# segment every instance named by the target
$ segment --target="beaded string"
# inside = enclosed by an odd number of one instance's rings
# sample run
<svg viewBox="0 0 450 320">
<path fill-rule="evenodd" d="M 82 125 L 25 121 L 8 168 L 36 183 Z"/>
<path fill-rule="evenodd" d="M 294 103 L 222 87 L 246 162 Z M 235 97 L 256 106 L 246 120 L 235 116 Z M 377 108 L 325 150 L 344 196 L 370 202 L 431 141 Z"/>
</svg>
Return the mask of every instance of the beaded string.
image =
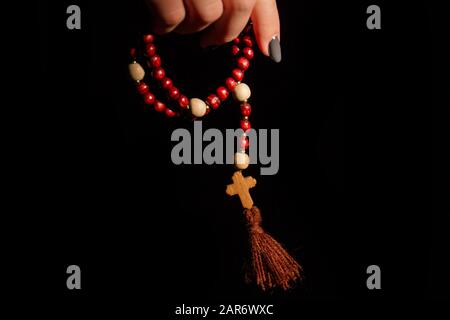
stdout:
<svg viewBox="0 0 450 320">
<path fill-rule="evenodd" d="M 247 134 L 251 127 L 249 118 L 253 107 L 247 102 L 251 95 L 251 91 L 248 85 L 242 82 L 244 76 L 250 65 L 250 61 L 254 56 L 253 45 L 254 41 L 250 35 L 251 23 L 238 38 L 234 39 L 231 48 L 231 54 L 235 59 L 235 68 L 231 71 L 231 76 L 225 79 L 224 84 L 219 86 L 214 93 L 209 94 L 205 100 L 197 98 L 189 98 L 180 92 L 171 79 L 167 76 L 162 64 L 161 58 L 156 52 L 155 37 L 150 34 L 144 35 L 143 40 L 145 46 L 144 55 L 152 78 L 166 93 L 170 106 L 167 105 L 155 96 L 150 90 L 149 84 L 144 81 L 146 74 L 145 70 L 136 60 L 137 49 L 131 48 L 131 55 L 133 62 L 128 66 L 131 77 L 136 83 L 137 90 L 142 97 L 145 104 L 154 108 L 158 113 L 163 113 L 170 118 L 185 115 L 194 120 L 208 115 L 211 111 L 215 110 L 232 94 L 239 103 L 241 115 L 240 127 L 243 131 L 240 141 L 239 148 L 235 155 L 234 162 L 237 170 L 232 177 L 233 183 L 227 186 L 226 193 L 231 196 L 239 195 L 244 211 L 244 216 L 247 223 L 251 252 L 250 267 L 247 271 L 247 278 L 255 281 L 263 291 L 278 287 L 286 290 L 290 288 L 293 283 L 302 278 L 302 268 L 275 239 L 268 234 L 261 226 L 262 220 L 260 210 L 254 205 L 248 190 L 256 185 L 256 180 L 251 177 L 244 177 L 241 172 L 249 166 L 250 160 L 246 151 L 249 147 L 249 142 Z"/>
<path fill-rule="evenodd" d="M 166 75 L 166 72 L 162 65 L 162 59 L 157 53 L 157 49 L 155 41 L 155 36 L 151 34 L 144 35 L 142 39 L 144 46 L 144 56 L 152 78 L 166 93 L 170 106 L 156 98 L 155 94 L 150 91 L 150 87 L 148 83 L 144 81 L 146 73 L 143 67 L 136 61 L 137 57 L 137 51 L 134 47 L 130 51 L 132 62 L 129 66 L 130 77 L 136 82 L 136 87 L 138 92 L 142 97 L 145 104 L 152 107 L 158 112 L 163 113 L 169 118 L 176 117 L 182 115 L 187 115 L 193 119 L 201 118 L 206 116 L 213 110 L 218 109 L 222 102 L 226 101 L 231 93 L 240 104 L 240 110 L 241 114 L 240 127 L 244 132 L 239 141 L 239 149 L 235 156 L 235 163 L 238 169 L 242 170 L 247 168 L 250 161 L 246 151 L 249 147 L 249 140 L 246 133 L 251 129 L 251 124 L 249 118 L 252 111 L 252 106 L 247 101 L 251 95 L 251 91 L 248 85 L 242 82 L 246 72 L 250 66 L 250 61 L 254 56 L 254 49 L 253 51 L 254 40 L 250 34 L 251 30 L 251 25 L 249 25 L 240 36 L 234 39 L 230 50 L 232 55 L 235 59 L 235 67 L 232 71 L 230 76 L 225 79 L 224 83 L 217 88 L 214 93 L 209 94 L 205 100 L 194 98 L 189 99 L 186 95 L 182 94 L 171 78 Z"/>
</svg>

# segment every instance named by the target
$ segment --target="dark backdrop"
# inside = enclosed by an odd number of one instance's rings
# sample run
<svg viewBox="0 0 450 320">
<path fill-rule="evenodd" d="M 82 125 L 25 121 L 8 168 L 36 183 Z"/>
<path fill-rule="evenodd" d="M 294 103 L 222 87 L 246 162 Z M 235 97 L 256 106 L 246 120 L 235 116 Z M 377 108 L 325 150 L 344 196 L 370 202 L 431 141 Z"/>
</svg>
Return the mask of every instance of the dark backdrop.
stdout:
<svg viewBox="0 0 450 320">
<path fill-rule="evenodd" d="M 24 208 L 31 206 L 39 215 L 30 215 L 26 260 L 40 262 L 39 289 L 44 289 L 51 299 L 74 311 L 96 305 L 100 310 L 159 311 L 169 315 L 176 304 L 237 303 L 276 301 L 279 312 L 300 314 L 305 303 L 325 299 L 349 299 L 377 303 L 390 298 L 444 297 L 449 277 L 444 271 L 445 244 L 439 203 L 431 203 L 431 36 L 429 8 L 422 4 L 405 6 L 382 2 L 382 30 L 366 29 L 366 7 L 373 3 L 343 4 L 334 1 L 279 1 L 282 29 L 283 60 L 279 65 L 258 53 L 245 80 L 252 86 L 253 124 L 256 128 L 279 128 L 281 133 L 280 170 L 277 175 L 259 177 L 257 167 L 248 171 L 258 179 L 258 186 L 252 193 L 264 216 L 266 229 L 284 244 L 305 267 L 305 281 L 289 293 L 262 294 L 242 282 L 242 267 L 246 254 L 246 239 L 238 201 L 223 194 L 233 170 L 222 166 L 175 166 L 170 163 L 170 135 L 173 129 L 187 124 L 168 120 L 153 112 L 144 110 L 127 75 L 128 49 L 150 25 L 146 8 L 138 1 L 123 3 L 77 1 L 82 10 L 82 31 L 69 31 L 65 27 L 67 1 L 47 2 L 38 8 L 38 41 L 28 62 L 33 65 L 34 89 L 39 92 L 40 104 L 31 106 L 30 129 L 26 134 L 26 153 L 34 159 L 27 164 L 20 192 L 28 196 Z M 169 72 L 190 96 L 203 96 L 218 84 L 230 68 L 226 48 L 200 50 L 196 36 L 182 37 L 171 35 L 160 40 L 160 51 Z M 204 127 L 233 128 L 237 123 L 237 113 L 225 106 L 204 123 Z M 67 291 L 65 268 L 77 263 L 82 269 L 82 291 Z M 380 265 L 382 272 L 382 291 L 369 291 L 366 287 L 366 267 L 372 264 Z"/>
</svg>

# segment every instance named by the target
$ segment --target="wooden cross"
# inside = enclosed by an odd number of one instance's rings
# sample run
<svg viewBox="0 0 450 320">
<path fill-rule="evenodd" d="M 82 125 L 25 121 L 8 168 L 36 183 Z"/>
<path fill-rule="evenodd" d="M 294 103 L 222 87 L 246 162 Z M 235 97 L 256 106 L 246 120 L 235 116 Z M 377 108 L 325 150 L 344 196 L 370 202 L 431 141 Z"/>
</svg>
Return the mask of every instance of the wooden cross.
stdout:
<svg viewBox="0 0 450 320">
<path fill-rule="evenodd" d="M 250 176 L 244 178 L 241 171 L 237 171 L 232 175 L 233 184 L 228 185 L 226 189 L 226 193 L 231 196 L 238 194 L 240 198 L 243 207 L 250 210 L 253 206 L 253 201 L 248 190 L 256 185 L 256 179 Z"/>
</svg>

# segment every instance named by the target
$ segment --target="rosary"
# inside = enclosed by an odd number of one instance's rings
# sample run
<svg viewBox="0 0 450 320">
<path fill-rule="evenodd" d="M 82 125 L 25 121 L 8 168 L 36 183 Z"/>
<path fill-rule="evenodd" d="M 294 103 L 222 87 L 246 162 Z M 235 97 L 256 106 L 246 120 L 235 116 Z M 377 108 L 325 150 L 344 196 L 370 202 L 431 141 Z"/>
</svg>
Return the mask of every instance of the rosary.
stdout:
<svg viewBox="0 0 450 320">
<path fill-rule="evenodd" d="M 226 186 L 226 193 L 230 196 L 238 195 L 244 210 L 244 216 L 249 234 L 250 252 L 250 267 L 246 274 L 246 279 L 254 281 L 263 291 L 274 288 L 279 287 L 285 290 L 289 289 L 295 281 L 301 279 L 302 268 L 286 251 L 280 244 L 264 231 L 261 225 L 261 216 L 260 211 L 253 203 L 249 190 L 256 186 L 256 180 L 250 176 L 245 177 L 242 173 L 250 164 L 250 159 L 247 153 L 249 146 L 249 140 L 246 134 L 251 128 L 249 118 L 253 107 L 247 102 L 251 95 L 251 91 L 248 85 L 242 82 L 245 73 L 250 65 L 250 61 L 254 56 L 252 30 L 250 23 L 238 37 L 232 41 L 231 54 L 236 60 L 236 66 L 232 71 L 230 77 L 226 78 L 224 85 L 220 86 L 204 100 L 197 98 L 189 98 L 181 93 L 163 69 L 161 58 L 156 52 L 155 36 L 150 34 L 144 35 L 142 40 L 144 45 L 142 54 L 150 71 L 153 85 L 159 85 L 167 94 L 168 105 L 158 99 L 150 90 L 150 85 L 143 81 L 146 77 L 146 70 L 136 61 L 138 53 L 135 47 L 130 50 L 132 62 L 129 66 L 130 77 L 136 82 L 137 91 L 143 98 L 145 104 L 151 106 L 158 112 L 163 113 L 169 118 L 183 115 L 193 120 L 207 116 L 211 111 L 216 109 L 232 94 L 239 103 L 242 117 L 240 121 L 240 128 L 244 131 L 239 140 L 239 147 L 234 157 L 234 162 L 236 170 L 231 179 L 233 183 Z"/>
</svg>

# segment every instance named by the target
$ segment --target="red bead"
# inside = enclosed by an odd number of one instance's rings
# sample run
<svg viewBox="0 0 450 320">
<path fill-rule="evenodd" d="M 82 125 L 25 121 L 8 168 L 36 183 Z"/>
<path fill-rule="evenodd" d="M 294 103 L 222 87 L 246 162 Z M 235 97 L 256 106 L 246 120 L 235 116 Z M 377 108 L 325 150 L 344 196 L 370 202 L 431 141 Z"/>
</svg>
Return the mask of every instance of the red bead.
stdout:
<svg viewBox="0 0 450 320">
<path fill-rule="evenodd" d="M 240 38 L 238 37 L 239 38 L 235 38 L 233 41 L 234 44 L 238 45 L 240 42 Z"/>
<path fill-rule="evenodd" d="M 218 97 L 223 101 L 226 100 L 229 94 L 228 90 L 224 86 L 220 86 L 222 87 L 217 88 L 216 92 Z"/>
<path fill-rule="evenodd" d="M 242 116 L 250 116 L 251 112 L 251 105 L 248 103 L 243 103 L 241 106 L 241 112 Z"/>
<path fill-rule="evenodd" d="M 244 77 L 244 72 L 240 69 L 234 69 L 232 72 L 232 74 L 233 78 L 237 81 L 242 81 Z"/>
<path fill-rule="evenodd" d="M 144 94 L 147 93 L 149 88 L 147 84 L 143 82 L 139 82 L 138 86 L 137 84 L 137 89 L 140 94 Z"/>
<path fill-rule="evenodd" d="M 153 43 L 154 39 L 154 36 L 150 34 L 147 34 L 143 36 L 143 39 L 144 43 L 149 44 L 149 43 Z"/>
<path fill-rule="evenodd" d="M 151 57 L 150 58 L 149 60 L 152 67 L 156 68 L 161 66 L 161 57 L 159 55 L 155 55 Z"/>
<path fill-rule="evenodd" d="M 250 60 L 253 59 L 254 55 L 254 53 L 253 49 L 249 47 L 245 47 L 243 50 L 243 54 L 246 58 Z"/>
<path fill-rule="evenodd" d="M 205 115 L 209 114 L 211 110 L 211 108 L 207 106 Z"/>
<path fill-rule="evenodd" d="M 216 109 L 219 107 L 221 101 L 220 100 L 218 96 L 214 94 L 210 94 L 207 99 L 206 101 L 211 108 Z"/>
<path fill-rule="evenodd" d="M 233 56 L 236 56 L 239 52 L 240 50 L 238 46 L 237 45 L 233 45 L 231 48 L 231 52 Z"/>
<path fill-rule="evenodd" d="M 234 89 L 237 84 L 236 81 L 232 78 L 230 77 L 225 80 L 225 84 L 227 88 L 229 91 L 233 91 Z"/>
<path fill-rule="evenodd" d="M 162 112 L 166 109 L 166 105 L 158 100 L 156 100 L 154 104 L 154 109 L 158 112 Z"/>
<path fill-rule="evenodd" d="M 166 76 L 163 80 L 162 78 L 161 84 L 162 88 L 168 90 L 169 90 L 173 87 L 173 83 L 171 79 L 167 77 Z"/>
<path fill-rule="evenodd" d="M 174 117 L 176 114 L 174 111 L 168 108 L 166 108 L 165 111 L 166 116 L 169 117 Z"/>
<path fill-rule="evenodd" d="M 249 139 L 247 137 L 243 136 L 241 139 L 240 144 L 241 149 L 248 149 L 249 145 Z"/>
<path fill-rule="evenodd" d="M 243 38 L 242 36 L 242 41 L 245 46 L 247 47 L 251 47 L 253 46 L 253 42 L 251 37 L 249 36 L 244 36 Z"/>
<path fill-rule="evenodd" d="M 144 102 L 149 105 L 152 105 L 155 101 L 155 96 L 151 93 L 149 92 L 145 94 L 144 98 Z"/>
<path fill-rule="evenodd" d="M 153 76 L 156 80 L 160 80 L 164 79 L 165 75 L 165 72 L 163 68 L 159 67 L 153 70 Z"/>
<path fill-rule="evenodd" d="M 251 126 L 250 121 L 246 120 L 241 120 L 240 124 L 241 128 L 244 132 L 246 132 L 251 129 Z"/>
<path fill-rule="evenodd" d="M 154 44 L 150 43 L 151 44 L 147 44 L 146 48 L 145 52 L 146 51 L 147 56 L 151 57 L 152 56 L 156 53 L 156 46 Z"/>
<path fill-rule="evenodd" d="M 178 100 L 180 107 L 184 109 L 189 105 L 189 100 L 186 96 L 182 95 L 181 94 Z"/>
<path fill-rule="evenodd" d="M 175 87 L 171 87 L 173 88 L 169 89 L 169 98 L 173 100 L 177 100 L 179 98 L 180 94 L 179 89 Z"/>
<path fill-rule="evenodd" d="M 250 65 L 250 63 L 248 59 L 244 57 L 240 57 L 239 59 L 238 57 L 237 63 L 238 67 L 242 70 L 244 71 L 248 69 Z"/>
</svg>

